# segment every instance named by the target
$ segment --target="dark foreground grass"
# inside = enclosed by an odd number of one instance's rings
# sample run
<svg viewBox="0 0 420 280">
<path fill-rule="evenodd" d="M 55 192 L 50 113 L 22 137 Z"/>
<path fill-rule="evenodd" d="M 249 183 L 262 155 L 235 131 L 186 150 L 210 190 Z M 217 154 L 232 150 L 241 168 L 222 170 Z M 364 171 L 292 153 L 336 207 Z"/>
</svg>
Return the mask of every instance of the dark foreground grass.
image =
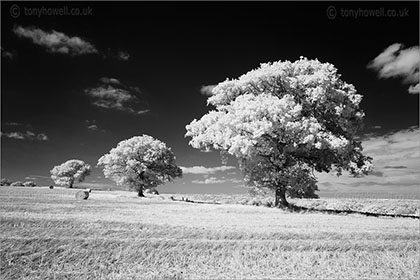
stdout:
<svg viewBox="0 0 420 280">
<path fill-rule="evenodd" d="M 419 279 L 419 242 L 418 221 L 410 219 L 365 217 L 358 215 L 339 215 L 287 213 L 282 210 L 240 205 L 197 205 L 154 198 L 138 199 L 135 194 L 114 192 L 93 193 L 87 201 L 75 201 L 73 190 L 59 189 L 51 190 L 39 188 L 1 188 L 0 193 L 0 219 L 1 227 L 0 243 L 1 279 L 233 279 L 314 279 L 415 279 Z"/>
</svg>

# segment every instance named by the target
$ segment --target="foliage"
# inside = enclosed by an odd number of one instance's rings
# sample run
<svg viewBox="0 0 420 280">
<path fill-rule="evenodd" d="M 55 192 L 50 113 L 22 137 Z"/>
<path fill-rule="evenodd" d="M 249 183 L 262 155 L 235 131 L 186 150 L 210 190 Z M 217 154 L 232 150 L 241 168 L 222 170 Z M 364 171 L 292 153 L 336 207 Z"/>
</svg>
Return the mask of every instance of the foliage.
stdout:
<svg viewBox="0 0 420 280">
<path fill-rule="evenodd" d="M 36 183 L 32 181 L 27 181 L 22 184 L 26 187 L 35 187 L 36 185 Z"/>
<path fill-rule="evenodd" d="M 10 186 L 11 182 L 11 181 L 5 178 L 2 178 L 0 182 L 0 186 Z"/>
<path fill-rule="evenodd" d="M 83 182 L 86 176 L 90 175 L 91 170 L 91 166 L 83 161 L 74 159 L 73 160 L 69 160 L 62 164 L 54 167 L 50 172 L 51 174 L 51 179 L 58 185 L 63 186 L 67 186 L 71 188 L 75 182 Z"/>
<path fill-rule="evenodd" d="M 24 186 L 23 183 L 24 182 L 18 181 L 11 183 L 10 186 Z"/>
<path fill-rule="evenodd" d="M 147 135 L 131 137 L 130 139 L 121 141 L 117 146 L 98 160 L 98 165 L 103 167 L 104 176 L 114 181 L 121 186 L 126 186 L 130 189 L 138 191 L 141 196 L 143 191 L 148 188 L 154 188 L 166 182 L 171 181 L 177 177 L 182 177 L 182 171 L 175 163 L 175 157 L 170 148 L 164 143 Z"/>
<path fill-rule="evenodd" d="M 314 197 L 317 189 L 313 171 L 324 172 L 335 171 L 338 176 L 345 170 L 356 176 L 369 173 L 372 169 L 371 159 L 363 155 L 361 142 L 356 139 L 355 134 L 362 125 L 364 113 L 359 107 L 362 96 L 356 93 L 354 86 L 341 80 L 336 68 L 331 64 L 307 59 L 302 57 L 294 63 L 287 61 L 262 64 L 258 69 L 251 71 L 237 79 L 227 80 L 214 87 L 207 103 L 216 107 L 199 120 L 194 119 L 187 127 L 186 137 L 191 137 L 189 144 L 195 148 L 205 150 L 215 149 L 234 156 L 238 159 L 245 176 L 246 183 L 251 186 L 275 189 L 294 197 Z"/>
</svg>

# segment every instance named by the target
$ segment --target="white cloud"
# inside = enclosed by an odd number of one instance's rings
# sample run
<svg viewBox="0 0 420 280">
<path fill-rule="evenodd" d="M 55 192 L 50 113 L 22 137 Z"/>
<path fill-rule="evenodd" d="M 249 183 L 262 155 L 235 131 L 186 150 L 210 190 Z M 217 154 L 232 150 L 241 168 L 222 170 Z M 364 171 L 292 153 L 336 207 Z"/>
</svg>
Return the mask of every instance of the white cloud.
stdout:
<svg viewBox="0 0 420 280">
<path fill-rule="evenodd" d="M 183 166 L 179 167 L 182 169 L 184 175 L 185 174 L 213 174 L 217 172 L 221 172 L 229 170 L 236 169 L 236 167 L 232 166 L 228 166 L 208 167 L 201 166 L 185 167 L 181 167 Z"/>
<path fill-rule="evenodd" d="M 50 176 L 36 175 L 29 175 L 30 177 L 41 178 L 46 179 L 50 179 Z"/>
<path fill-rule="evenodd" d="M 96 120 L 85 120 L 85 124 L 87 129 L 94 131 L 106 132 L 106 130 L 104 129 L 102 129 L 97 125 Z"/>
<path fill-rule="evenodd" d="M 22 140 L 33 140 L 46 141 L 48 140 L 48 136 L 46 134 L 42 133 L 34 134 L 36 133 L 29 131 L 25 131 L 27 132 L 13 132 L 3 133 L 2 131 L 1 135 L 3 138 L 3 136 L 8 138 Z"/>
<path fill-rule="evenodd" d="M 405 191 L 418 192 L 418 187 L 420 179 L 420 132 L 418 126 L 384 135 L 371 136 L 361 142 L 364 149 L 364 153 L 373 158 L 374 169 L 374 173 L 370 175 L 358 178 L 354 178 L 349 175 L 343 174 L 340 178 L 332 174 L 318 173 L 317 176 L 321 190 L 350 191 L 362 191 L 366 192 L 373 191 L 392 191 L 396 192 L 401 191 Z"/>
<path fill-rule="evenodd" d="M 123 111 L 136 114 L 144 114 L 150 111 L 149 109 L 145 109 L 143 104 L 141 100 L 136 96 L 141 93 L 138 87 L 125 86 L 118 80 L 114 78 L 100 78 L 100 85 L 94 88 L 85 89 L 85 93 L 93 99 L 92 104 L 98 107 L 106 109 L 111 109 Z M 141 109 L 136 108 L 140 105 Z"/>
<path fill-rule="evenodd" d="M 48 136 L 47 135 L 43 133 L 40 133 L 36 135 L 36 138 L 41 141 L 46 141 L 48 140 Z"/>
<path fill-rule="evenodd" d="M 70 37 L 63 33 L 53 30 L 51 32 L 47 32 L 41 29 L 34 27 L 27 27 L 17 26 L 13 28 L 13 32 L 18 36 L 24 38 L 30 39 L 35 44 L 44 47 L 48 52 L 55 53 L 65 54 L 73 56 L 87 54 L 98 53 L 97 49 L 90 43 L 76 36 Z"/>
<path fill-rule="evenodd" d="M 207 96 L 211 96 L 213 95 L 212 91 L 215 86 L 216 85 L 210 85 L 204 86 L 205 85 L 201 86 L 200 90 L 201 94 Z"/>
<path fill-rule="evenodd" d="M 3 133 L 2 131 L 1 136 L 4 136 L 8 138 L 18 139 L 21 140 L 25 139 L 25 134 L 21 132 L 17 132 Z"/>
<path fill-rule="evenodd" d="M 214 176 L 209 176 L 215 174 L 225 172 L 224 174 L 231 175 L 237 175 L 230 170 L 236 170 L 236 167 L 232 166 L 226 166 L 206 167 L 202 166 L 184 167 L 180 166 L 184 174 L 201 175 L 202 179 L 196 179 L 191 181 L 191 183 L 198 184 L 211 184 L 234 183 L 242 183 L 242 180 L 235 178 L 228 178 L 225 176 L 221 176 L 222 174 Z"/>
<path fill-rule="evenodd" d="M 16 122 L 8 122 L 4 123 L 5 126 L 9 126 L 20 127 L 28 129 L 32 129 L 33 128 L 31 124 L 27 124 Z"/>
<path fill-rule="evenodd" d="M 88 125 L 87 128 L 91 130 L 95 130 L 94 131 L 98 130 L 98 126 L 94 124 L 90 125 Z"/>
<path fill-rule="evenodd" d="M 142 114 L 146 114 L 150 112 L 150 109 L 146 109 L 144 110 L 140 110 L 136 112 L 137 114 L 141 115 Z"/>
<path fill-rule="evenodd" d="M 117 59 L 121 61 L 125 61 L 130 60 L 128 59 L 132 56 L 127 52 L 123 51 L 119 51 L 116 56 Z"/>
<path fill-rule="evenodd" d="M 232 178 L 234 179 L 229 179 L 229 182 L 236 183 L 244 183 L 244 181 L 240 179 Z"/>
<path fill-rule="evenodd" d="M 15 57 L 15 53 L 14 52 L 10 52 L 6 50 L 2 47 L 1 48 L 1 56 L 4 58 L 13 59 Z"/>
<path fill-rule="evenodd" d="M 209 177 L 202 180 L 192 180 L 192 183 L 199 184 L 213 184 L 230 183 L 240 183 L 243 181 L 235 178 L 227 179 L 222 177 L 222 178 L 213 177 Z"/>
<path fill-rule="evenodd" d="M 210 177 L 203 180 L 192 180 L 192 183 L 199 184 L 217 184 L 226 183 L 227 181 L 228 180 L 219 179 L 215 177 Z"/>
<path fill-rule="evenodd" d="M 420 53 L 419 46 L 404 49 L 403 45 L 399 43 L 395 43 L 387 48 L 373 60 L 369 63 L 367 67 L 378 71 L 378 76 L 385 79 L 398 77 L 403 78 L 403 82 L 411 85 L 408 91 L 413 94 L 417 94 L 420 92 L 419 79 L 419 75 Z"/>
<path fill-rule="evenodd" d="M 126 110 L 125 105 L 131 101 L 135 101 L 136 97 L 132 95 L 127 90 L 115 88 L 111 86 L 99 86 L 99 87 L 87 90 L 87 94 L 96 99 L 93 104 L 99 107 L 110 109 Z"/>
<path fill-rule="evenodd" d="M 417 84 L 413 86 L 413 85 L 410 86 L 408 90 L 410 92 L 408 93 L 415 94 L 419 94 L 420 92 L 420 85 L 418 82 Z"/>
<path fill-rule="evenodd" d="M 119 80 L 114 78 L 111 78 L 103 77 L 99 80 L 103 83 L 105 84 L 109 84 L 120 85 L 121 84 Z"/>
</svg>

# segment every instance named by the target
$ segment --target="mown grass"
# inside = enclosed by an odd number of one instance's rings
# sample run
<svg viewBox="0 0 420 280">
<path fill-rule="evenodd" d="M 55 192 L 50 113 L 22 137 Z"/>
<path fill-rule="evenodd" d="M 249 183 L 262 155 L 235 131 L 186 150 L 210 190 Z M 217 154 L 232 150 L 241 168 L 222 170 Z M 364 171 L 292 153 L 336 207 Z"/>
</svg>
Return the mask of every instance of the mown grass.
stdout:
<svg viewBox="0 0 420 280">
<path fill-rule="evenodd" d="M 405 215 L 420 216 L 420 200 L 416 199 L 374 199 L 330 198 L 326 198 L 322 199 L 288 199 L 295 206 L 319 210 L 348 210 L 378 214 Z M 253 196 L 241 194 L 228 195 L 208 194 L 186 194 L 177 196 L 184 196 L 191 200 L 206 201 L 227 204 L 235 204 L 274 207 L 274 198 L 271 196 L 265 196 L 259 195 Z"/>
<path fill-rule="evenodd" d="M 79 201 L 74 198 L 75 190 L 63 189 L 1 187 L 0 192 L 0 259 L 1 263 L 0 274 L 3 279 L 230 279 L 288 279 L 292 278 L 317 279 L 419 279 L 419 227 L 418 220 L 399 218 L 379 218 L 356 215 L 343 215 L 290 213 L 279 209 L 238 205 L 206 205 L 169 201 L 163 196 L 154 196 L 150 198 L 136 198 L 135 193 L 117 192 L 93 192 L 87 201 Z"/>
</svg>

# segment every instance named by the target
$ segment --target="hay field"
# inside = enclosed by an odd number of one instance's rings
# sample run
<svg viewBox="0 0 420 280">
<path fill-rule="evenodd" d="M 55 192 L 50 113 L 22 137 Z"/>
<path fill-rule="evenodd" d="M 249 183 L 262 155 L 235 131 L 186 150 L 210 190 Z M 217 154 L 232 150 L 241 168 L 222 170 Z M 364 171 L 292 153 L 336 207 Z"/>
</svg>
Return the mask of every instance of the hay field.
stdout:
<svg viewBox="0 0 420 280">
<path fill-rule="evenodd" d="M 77 190 L 56 188 L 52 190 L 45 188 L 0 187 L 0 278 L 5 279 L 287 279 L 293 278 L 306 279 L 419 279 L 419 259 L 420 255 L 419 232 L 419 220 L 407 218 L 387 218 L 368 217 L 356 214 L 340 215 L 313 213 L 291 213 L 272 208 L 232 204 L 212 205 L 169 201 L 166 196 L 155 196 L 148 198 L 137 198 L 135 193 L 123 192 L 94 191 L 88 200 L 78 201 L 73 197 Z"/>
<path fill-rule="evenodd" d="M 401 215 L 408 216 L 414 216 L 419 217 L 420 213 L 420 201 L 417 196 L 412 199 L 399 199 L 365 198 L 361 197 L 357 198 L 331 198 L 309 199 L 287 199 L 294 205 L 311 209 L 322 210 L 338 210 L 343 211 L 350 210 L 358 212 L 364 212 L 376 214 Z M 265 196 L 261 195 L 252 196 L 244 194 L 223 195 L 221 194 L 182 194 L 175 197 L 183 197 L 195 201 L 206 201 L 225 204 L 233 204 L 248 205 L 272 207 L 274 204 L 274 196 L 269 194 Z"/>
</svg>

